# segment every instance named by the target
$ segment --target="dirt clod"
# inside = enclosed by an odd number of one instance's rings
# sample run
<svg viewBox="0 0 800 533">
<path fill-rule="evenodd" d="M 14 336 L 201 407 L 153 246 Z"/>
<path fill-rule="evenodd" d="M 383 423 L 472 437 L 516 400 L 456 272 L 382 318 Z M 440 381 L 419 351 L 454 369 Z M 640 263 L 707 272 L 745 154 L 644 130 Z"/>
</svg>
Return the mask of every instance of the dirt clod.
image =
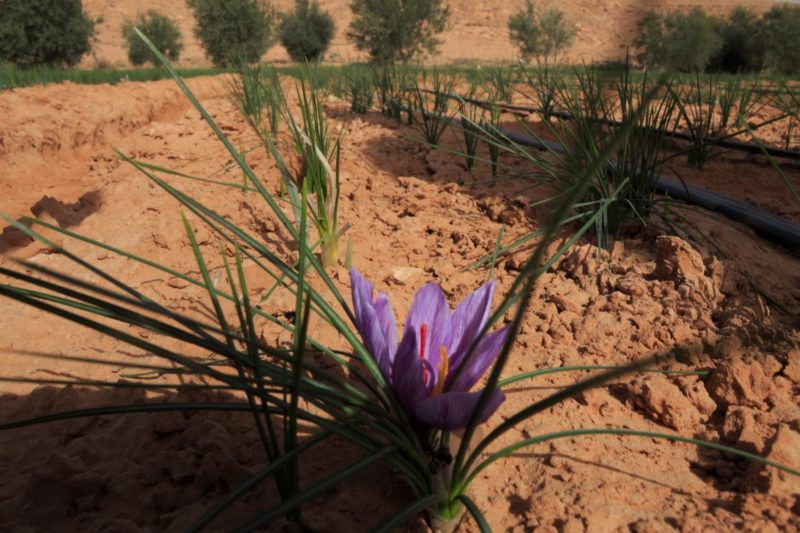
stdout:
<svg viewBox="0 0 800 533">
<path fill-rule="evenodd" d="M 732 405 L 741 405 L 749 407 L 760 407 L 764 406 L 773 389 L 771 377 L 765 372 L 763 366 L 753 362 L 748 363 L 737 359 L 724 361 L 715 369 L 707 385 L 709 393 L 716 403 L 724 407 Z"/>
</svg>

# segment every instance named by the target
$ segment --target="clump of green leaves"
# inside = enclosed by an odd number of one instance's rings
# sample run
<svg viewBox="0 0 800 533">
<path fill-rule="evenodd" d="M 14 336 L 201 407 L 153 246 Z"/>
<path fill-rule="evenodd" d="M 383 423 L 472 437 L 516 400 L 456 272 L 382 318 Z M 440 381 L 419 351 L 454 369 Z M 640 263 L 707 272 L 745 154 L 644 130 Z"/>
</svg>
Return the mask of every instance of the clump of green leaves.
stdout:
<svg viewBox="0 0 800 533">
<path fill-rule="evenodd" d="M 776 5 L 764 14 L 759 33 L 764 52 L 764 64 L 766 68 L 777 73 L 788 74 L 800 72 L 800 6 L 792 5 Z"/>
<path fill-rule="evenodd" d="M 438 69 L 433 69 L 430 76 L 427 71 L 422 72 L 421 80 L 414 80 L 412 87 L 412 98 L 419 114 L 418 126 L 426 142 L 431 146 L 437 146 L 440 138 L 448 126 L 452 116 L 448 104 L 455 85 L 455 79 L 442 74 Z M 429 83 L 431 88 L 427 89 Z"/>
<path fill-rule="evenodd" d="M 718 88 L 714 97 L 719 108 L 719 129 L 724 133 L 732 126 L 745 131 L 752 117 L 766 106 L 775 103 L 773 98 L 769 91 L 761 90 L 760 82 L 756 77 L 735 76 L 724 79 L 720 79 L 717 84 Z"/>
<path fill-rule="evenodd" d="M 401 121 L 401 114 L 408 90 L 408 79 L 411 74 L 408 67 L 394 63 L 384 63 L 373 66 L 374 81 L 381 111 L 385 115 L 393 118 L 399 122 Z M 412 111 L 408 109 L 409 125 L 412 121 Z"/>
<path fill-rule="evenodd" d="M 39 65 L 56 66 L 71 66 L 77 64 L 83 55 L 90 51 L 91 47 L 90 39 L 94 30 L 94 22 L 84 14 L 81 0 L 1 0 L 0 5 L 0 63 L 7 62 L 23 67 L 30 67 Z"/>
<path fill-rule="evenodd" d="M 259 138 L 277 134 L 280 121 L 282 101 L 282 95 L 276 72 L 272 70 L 265 74 L 264 70 L 258 65 L 241 64 L 237 75 L 230 83 L 230 92 L 233 100 L 249 125 Z"/>
<path fill-rule="evenodd" d="M 761 16 L 746 8 L 740 6 L 731 11 L 727 17 L 719 18 L 706 14 L 699 6 L 687 13 L 675 12 L 662 15 L 654 12 L 647 13 L 639 22 L 638 35 L 633 45 L 639 49 L 638 59 L 644 66 L 678 71 L 690 71 L 709 70 L 730 72 L 757 71 L 765 69 L 781 74 L 800 72 L 800 7 L 787 4 L 773 7 Z"/>
<path fill-rule="evenodd" d="M 701 8 L 697 7 L 687 13 L 675 11 L 664 15 L 653 12 L 648 13 L 638 22 L 638 34 L 633 45 L 639 49 L 638 60 L 648 68 L 661 68 L 672 71 L 689 72 L 703 70 L 709 66 L 713 57 L 719 53 L 723 45 L 723 39 L 719 32 L 719 20 L 705 13 Z"/>
<path fill-rule="evenodd" d="M 296 0 L 294 10 L 284 15 L 281 20 L 279 27 L 279 38 L 282 45 L 287 51 L 292 59 L 297 62 L 316 61 L 320 60 L 329 47 L 335 28 L 333 19 L 329 13 L 321 10 L 317 0 Z"/>
<path fill-rule="evenodd" d="M 703 168 L 717 142 L 731 138 L 746 132 L 753 132 L 766 125 L 788 117 L 787 113 L 751 123 L 751 119 L 758 109 L 763 108 L 770 100 L 766 93 L 757 91 L 759 85 L 755 80 L 748 83 L 740 79 L 732 81 L 722 80 L 718 75 L 710 74 L 706 76 L 696 73 L 688 84 L 672 86 L 671 91 L 675 93 L 680 119 L 690 139 L 690 145 L 688 149 L 688 165 L 698 168 Z M 738 126 L 738 130 L 728 132 L 729 126 Z"/>
<path fill-rule="evenodd" d="M 339 227 L 338 211 L 340 184 L 340 139 L 334 137 L 323 107 L 317 79 L 312 75 L 305 80 L 301 78 L 297 86 L 297 94 L 302 120 L 296 122 L 284 98 L 284 112 L 290 132 L 293 138 L 295 151 L 299 164 L 294 173 L 294 182 L 298 192 L 303 191 L 308 193 L 308 215 L 318 232 L 321 243 L 321 261 L 323 266 L 330 267 L 336 265 L 338 259 Z"/>
<path fill-rule="evenodd" d="M 751 72 L 761 70 L 763 66 L 763 41 L 759 35 L 761 25 L 758 17 L 754 12 L 739 5 L 719 22 L 718 30 L 722 39 L 722 46 L 711 59 L 709 67 L 713 70 L 735 73 L 740 72 Z"/>
<path fill-rule="evenodd" d="M 543 120 L 548 121 L 556 111 L 557 97 L 559 91 L 564 82 L 562 74 L 559 68 L 551 66 L 546 63 L 540 66 L 531 68 L 522 66 L 522 70 L 533 93 L 538 110 Z"/>
<path fill-rule="evenodd" d="M 784 80 L 782 89 L 780 95 L 772 101 L 773 105 L 788 117 L 789 121 L 787 126 L 784 147 L 789 150 L 793 139 L 793 134 L 800 120 L 800 95 L 796 94 L 788 85 Z"/>
<path fill-rule="evenodd" d="M 373 73 L 369 66 L 362 64 L 352 64 L 345 67 L 344 72 L 347 94 L 350 100 L 351 106 L 351 111 L 361 114 L 365 114 L 371 109 L 374 96 Z"/>
<path fill-rule="evenodd" d="M 571 46 L 576 30 L 575 25 L 566 19 L 563 12 L 555 8 L 540 10 L 536 8 L 532 0 L 526 0 L 525 7 L 510 17 L 507 24 L 511 42 L 518 47 L 521 58 L 526 61 L 535 58 L 538 62 L 547 61 L 555 58 Z"/>
<path fill-rule="evenodd" d="M 273 30 L 278 15 L 265 0 L 226 0 L 222 2 L 215 0 L 186 0 L 193 11 L 196 23 L 195 34 L 200 41 L 209 57 L 215 65 L 228 67 L 237 65 L 241 62 L 253 63 L 257 62 L 273 42 Z"/>
<path fill-rule="evenodd" d="M 138 36 L 132 28 L 136 27 L 145 34 L 164 56 L 173 61 L 178 60 L 182 49 L 181 33 L 171 19 L 155 10 L 150 10 L 145 14 L 140 12 L 135 21 L 125 21 L 122 30 L 128 52 L 129 61 L 134 65 L 139 66 L 149 61 L 155 64 L 156 60 L 148 47 Z"/>
<path fill-rule="evenodd" d="M 520 144 L 523 139 L 504 139 L 501 132 L 495 135 L 491 146 L 530 164 L 533 170 L 520 175 L 538 186 L 548 186 L 556 192 L 542 202 L 555 202 L 575 189 L 580 181 L 584 183 L 573 220 L 583 220 L 582 232 L 594 227 L 599 248 L 606 248 L 623 226 L 634 220 L 646 221 L 652 213 L 658 212 L 655 196 L 656 183 L 661 170 L 670 157 L 667 140 L 678 117 L 676 97 L 666 80 L 649 81 L 647 73 L 639 83 L 633 78 L 630 63 L 626 68 L 612 76 L 587 66 L 573 70 L 573 79 L 552 84 L 551 89 L 564 112 L 552 113 L 543 123 L 552 141 L 543 139 L 522 121 L 519 125 L 526 130 L 528 144 L 546 152 L 545 157 L 532 153 Z"/>
<path fill-rule="evenodd" d="M 488 84 L 490 90 L 490 94 L 499 101 L 510 102 L 512 98 L 514 90 L 514 85 L 518 79 L 518 74 L 513 65 L 509 66 L 497 65 L 499 66 L 491 66 L 484 68 L 479 71 L 481 81 Z"/>
<path fill-rule="evenodd" d="M 458 98 L 458 111 L 463 139 L 463 145 L 466 169 L 471 171 L 475 164 L 478 145 L 482 137 L 483 131 L 482 125 L 484 121 L 485 112 L 484 108 L 466 101 L 462 98 Z M 474 99 L 475 93 L 469 95 L 470 99 Z"/>
<path fill-rule="evenodd" d="M 491 100 L 488 112 L 489 121 L 484 130 L 484 139 L 488 147 L 491 172 L 492 179 L 496 179 L 498 176 L 500 150 L 500 145 L 495 132 L 499 131 L 501 126 L 502 113 L 500 108 L 495 100 Z"/>
<path fill-rule="evenodd" d="M 337 262 L 340 231 L 338 216 L 339 188 L 339 160 L 340 146 L 339 139 L 334 137 L 322 104 L 321 85 L 315 71 L 309 69 L 301 73 L 296 86 L 301 118 L 295 119 L 284 95 L 277 73 L 274 69 L 264 71 L 260 66 L 242 64 L 239 70 L 239 74 L 230 84 L 231 96 L 248 123 L 258 137 L 269 156 L 276 157 L 276 162 L 281 172 L 279 183 L 281 196 L 288 192 L 289 200 L 298 219 L 301 210 L 307 211 L 309 222 L 313 224 L 320 236 L 321 258 L 324 266 L 332 266 Z M 288 164 L 276 148 L 280 116 L 285 120 L 295 152 L 292 156 L 292 163 Z"/>
<path fill-rule="evenodd" d="M 351 7 L 353 17 L 347 35 L 357 49 L 368 53 L 373 62 L 380 63 L 406 62 L 424 53 L 434 53 L 440 41 L 436 36 L 443 31 L 449 16 L 449 10 L 443 0 L 352 0 Z"/>
</svg>

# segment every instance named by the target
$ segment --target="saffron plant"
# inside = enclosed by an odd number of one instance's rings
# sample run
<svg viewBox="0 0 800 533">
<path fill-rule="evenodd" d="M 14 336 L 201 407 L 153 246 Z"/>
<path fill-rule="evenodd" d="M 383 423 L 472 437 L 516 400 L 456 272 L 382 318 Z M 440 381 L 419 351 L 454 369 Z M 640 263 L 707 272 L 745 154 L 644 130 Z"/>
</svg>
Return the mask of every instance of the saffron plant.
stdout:
<svg viewBox="0 0 800 533">
<path fill-rule="evenodd" d="M 485 335 L 477 345 L 471 358 L 467 358 L 468 352 L 488 320 L 495 282 L 490 281 L 470 295 L 451 314 L 442 289 L 432 282 L 420 289 L 415 298 L 407 318 L 401 342 L 398 347 L 395 319 L 386 295 L 381 293 L 374 297 L 374 286 L 353 268 L 350 273 L 356 325 L 366 347 L 377 363 L 383 375 L 412 421 L 421 430 L 430 429 L 453 430 L 464 429 L 476 408 L 480 397 L 480 392 L 468 392 L 478 381 L 496 358 L 508 332 L 507 327 Z M 500 390 L 494 389 L 487 407 L 481 412 L 480 422 L 486 421 L 506 397 Z"/>
</svg>

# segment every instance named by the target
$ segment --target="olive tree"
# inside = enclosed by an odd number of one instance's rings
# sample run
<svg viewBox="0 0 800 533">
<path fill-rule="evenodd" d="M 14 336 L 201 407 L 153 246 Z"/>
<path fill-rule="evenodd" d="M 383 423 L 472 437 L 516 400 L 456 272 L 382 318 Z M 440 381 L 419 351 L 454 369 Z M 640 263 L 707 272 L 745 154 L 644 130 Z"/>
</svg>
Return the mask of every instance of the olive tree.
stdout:
<svg viewBox="0 0 800 533">
<path fill-rule="evenodd" d="M 218 66 L 234 66 L 244 62 L 253 63 L 258 61 L 274 40 L 274 27 L 277 20 L 277 14 L 265 0 L 188 0 L 188 4 L 193 10 L 196 23 L 195 34 L 200 41 L 213 63 Z"/>
<path fill-rule="evenodd" d="M 525 6 L 519 11 L 510 17 L 508 21 L 509 36 L 512 43 L 518 47 L 522 59 L 526 61 L 535 58 L 539 61 L 547 62 L 549 58 L 554 58 L 571 46 L 576 30 L 575 25 L 566 19 L 563 12 L 555 8 L 541 10 L 537 9 L 531 0 L 527 0 Z"/>
<path fill-rule="evenodd" d="M 441 41 L 437 37 L 445 28 L 449 15 L 449 10 L 442 0 L 352 0 L 351 7 L 353 17 L 347 35 L 359 50 L 367 52 L 374 63 L 406 62 L 423 53 L 434 53 Z"/>
<path fill-rule="evenodd" d="M 59 66 L 71 66 L 79 62 L 82 56 L 91 49 L 91 39 L 94 29 L 94 22 L 84 13 L 81 0 L 0 0 L 0 63 L 6 61 L 24 67 L 40 65 Z"/>
</svg>

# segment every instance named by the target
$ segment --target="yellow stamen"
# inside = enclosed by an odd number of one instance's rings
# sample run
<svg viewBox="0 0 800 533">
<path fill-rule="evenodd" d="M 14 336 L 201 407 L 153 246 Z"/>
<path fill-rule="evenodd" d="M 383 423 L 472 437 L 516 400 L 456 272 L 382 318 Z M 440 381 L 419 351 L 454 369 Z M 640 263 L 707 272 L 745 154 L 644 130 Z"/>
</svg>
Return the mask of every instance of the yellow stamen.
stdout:
<svg viewBox="0 0 800 533">
<path fill-rule="evenodd" d="M 437 396 L 443 392 L 449 368 L 449 360 L 445 346 L 441 344 L 440 351 L 440 359 L 437 370 L 437 382 L 432 392 L 432 396 Z"/>
</svg>

